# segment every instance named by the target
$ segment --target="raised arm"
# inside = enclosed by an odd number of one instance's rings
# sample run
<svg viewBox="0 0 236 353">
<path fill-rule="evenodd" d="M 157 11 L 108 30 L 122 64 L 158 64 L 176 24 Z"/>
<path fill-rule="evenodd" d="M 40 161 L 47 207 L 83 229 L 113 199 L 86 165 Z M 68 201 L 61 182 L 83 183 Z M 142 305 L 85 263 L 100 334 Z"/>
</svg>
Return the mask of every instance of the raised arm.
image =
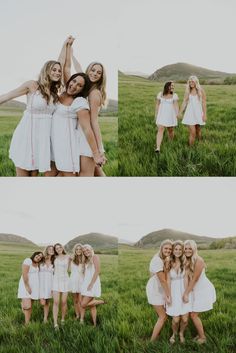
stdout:
<svg viewBox="0 0 236 353">
<path fill-rule="evenodd" d="M 93 262 L 95 270 L 93 276 L 89 285 L 87 289 L 89 291 L 91 290 L 100 273 L 100 264 L 99 257 L 96 255 L 94 255 L 93 258 Z"/>
<path fill-rule="evenodd" d="M 99 152 L 94 134 L 92 128 L 91 128 L 89 111 L 84 109 L 77 112 L 77 117 L 79 120 L 80 125 L 83 130 L 84 133 L 91 149 L 93 154 L 93 156 L 95 163 L 99 165 L 103 165 L 104 163 L 104 159 Z"/>
<path fill-rule="evenodd" d="M 93 90 L 89 95 L 90 114 L 91 118 L 91 124 L 95 137 L 99 151 L 103 155 L 105 151 L 103 145 L 101 132 L 98 120 L 98 116 L 101 105 L 101 96 L 99 91 L 97 90 Z"/>
<path fill-rule="evenodd" d="M 26 94 L 33 90 L 37 88 L 37 83 L 34 81 L 28 81 L 26 82 L 17 88 L 7 93 L 0 96 L 0 104 L 4 103 L 8 101 Z"/>
<path fill-rule="evenodd" d="M 71 76 L 71 61 L 72 49 L 72 45 L 74 41 L 74 39 L 73 37 L 69 37 L 68 40 L 66 47 L 66 55 L 64 69 L 64 82 L 66 83 L 69 79 Z"/>
<path fill-rule="evenodd" d="M 63 74 L 63 79 L 65 79 L 65 74 L 64 69 L 65 71 L 66 56 L 66 52 L 68 43 L 71 39 L 75 40 L 74 39 L 72 36 L 68 36 L 64 42 L 60 53 L 58 58 L 58 62 L 60 62 L 62 68 Z"/>
<path fill-rule="evenodd" d="M 201 274 L 203 269 L 204 269 L 205 265 L 203 259 L 199 258 L 196 261 L 196 262 L 192 279 L 190 280 L 188 285 L 183 295 L 183 300 L 184 302 L 188 302 L 189 299 L 188 298 L 189 294 L 193 289 Z"/>
<path fill-rule="evenodd" d="M 75 70 L 77 73 L 82 72 L 83 72 L 83 70 L 79 62 L 76 58 L 73 53 L 73 50 L 72 53 L 72 59 Z"/>
</svg>

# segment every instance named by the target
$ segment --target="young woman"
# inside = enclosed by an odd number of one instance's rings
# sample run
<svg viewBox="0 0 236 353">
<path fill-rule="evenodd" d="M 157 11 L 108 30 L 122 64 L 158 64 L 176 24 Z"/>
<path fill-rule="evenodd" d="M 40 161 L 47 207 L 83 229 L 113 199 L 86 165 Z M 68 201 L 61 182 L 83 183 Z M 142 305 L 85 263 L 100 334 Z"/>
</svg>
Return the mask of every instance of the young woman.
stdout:
<svg viewBox="0 0 236 353">
<path fill-rule="evenodd" d="M 173 332 L 169 342 L 173 344 L 179 331 L 180 342 L 184 344 L 184 332 L 187 326 L 189 313 L 192 309 L 192 303 L 191 292 L 190 294 L 188 303 L 184 303 L 182 299 L 184 292 L 187 287 L 188 283 L 188 278 L 187 274 L 185 270 L 185 264 L 184 245 L 181 240 L 178 240 L 173 243 L 173 247 L 170 266 L 170 270 L 168 273 L 168 284 L 170 289 L 172 301 L 170 305 L 167 305 L 166 314 L 173 317 L 172 322 L 172 328 Z"/>
<path fill-rule="evenodd" d="M 195 76 L 190 76 L 187 83 L 183 102 L 180 111 L 180 116 L 186 108 L 182 122 L 183 124 L 188 125 L 189 129 L 189 146 L 193 145 L 196 137 L 199 139 L 201 138 L 201 126 L 205 125 L 206 121 L 206 97 L 205 93 L 203 89 L 200 85 L 198 78 Z"/>
<path fill-rule="evenodd" d="M 149 269 L 150 271 L 150 278 L 147 284 L 146 288 L 146 292 L 149 304 L 153 305 L 154 310 L 158 316 L 158 319 L 154 327 L 152 335 L 151 340 L 152 341 L 156 340 L 160 333 L 161 329 L 162 329 L 167 318 L 165 307 L 166 303 L 171 305 L 171 295 L 169 287 L 167 281 L 167 276 L 166 274 L 169 268 L 170 262 L 170 256 L 172 253 L 172 244 L 171 240 L 166 239 L 161 243 L 159 253 L 155 254 L 150 263 Z"/>
<path fill-rule="evenodd" d="M 63 247 L 60 243 L 54 245 L 55 258 L 54 265 L 53 288 L 52 287 L 53 293 L 53 313 L 54 327 L 56 330 L 59 328 L 58 323 L 58 316 L 60 299 L 61 297 L 61 313 L 62 311 L 61 320 L 61 324 L 63 325 L 65 321 L 65 317 L 67 312 L 67 300 L 69 289 L 69 276 L 68 272 L 70 265 L 71 259 L 66 253 Z"/>
<path fill-rule="evenodd" d="M 84 265 L 83 252 L 82 245 L 80 244 L 75 244 L 74 248 L 73 249 L 73 255 L 71 263 L 71 272 L 69 284 L 70 290 L 72 292 L 76 319 L 79 319 L 81 310 L 80 306 L 81 298 L 81 293 L 82 285 L 84 278 Z"/>
<path fill-rule="evenodd" d="M 187 240 L 184 244 L 184 251 L 186 258 L 186 271 L 188 271 L 190 277 L 190 281 L 183 295 L 183 301 L 187 304 L 190 300 L 190 296 L 191 290 L 193 293 L 193 298 L 192 311 L 190 315 L 193 322 L 197 330 L 198 335 L 195 339 L 200 344 L 204 343 L 206 339 L 203 326 L 200 318 L 199 313 L 207 311 L 213 309 L 213 304 L 216 300 L 216 294 L 215 289 L 213 285 L 205 275 L 205 265 L 204 261 L 197 253 L 197 247 L 196 243 L 192 240 Z"/>
<path fill-rule="evenodd" d="M 174 127 L 177 126 L 177 116 L 179 111 L 178 100 L 178 96 L 174 92 L 174 81 L 170 81 L 165 83 L 163 91 L 158 93 L 155 111 L 156 124 L 158 128 L 156 139 L 156 147 L 155 152 L 159 154 L 165 128 L 167 128 L 169 138 L 172 139 L 174 138 Z"/>
<path fill-rule="evenodd" d="M 99 256 L 95 255 L 93 249 L 88 243 L 83 246 L 83 253 L 85 260 L 85 270 L 84 279 L 81 290 L 82 299 L 81 302 L 81 311 L 80 322 L 83 323 L 84 321 L 85 311 L 88 306 L 90 309 L 93 322 L 93 325 L 96 326 L 96 322 L 97 312 L 96 305 L 105 303 L 103 301 L 95 300 L 95 298 L 101 296 L 101 286 L 99 274 L 100 272 L 100 265 Z"/>
<path fill-rule="evenodd" d="M 39 251 L 33 253 L 31 257 L 24 260 L 22 267 L 22 275 L 19 282 L 18 292 L 18 296 L 21 300 L 21 305 L 25 318 L 25 324 L 27 325 L 29 322 L 31 317 L 33 300 L 39 300 L 39 264 L 42 260 L 43 256 L 43 253 Z"/>
<path fill-rule="evenodd" d="M 82 73 L 73 74 L 70 78 L 70 63 L 71 59 L 69 54 L 71 42 L 73 42 L 73 38 L 69 37 L 66 46 L 66 59 L 64 69 L 64 80 L 66 83 L 66 89 L 59 98 L 59 102 L 53 115 L 52 124 L 52 157 L 55 161 L 56 168 L 62 176 L 75 176 L 80 170 L 80 159 L 79 152 L 80 148 L 78 140 L 78 130 L 82 130 L 88 143 L 91 153 L 91 157 L 93 165 L 99 164 L 103 164 L 104 159 L 98 150 L 96 140 L 90 124 L 89 106 L 86 99 L 89 89 L 89 80 L 86 74 Z M 85 176 L 93 176 L 95 173 L 89 173 Z"/>
<path fill-rule="evenodd" d="M 59 62 L 55 61 L 47 61 L 44 65 L 40 73 L 38 81 L 30 81 L 26 82 L 16 89 L 4 95 L 0 96 L 0 104 L 23 95 L 27 95 L 27 106 L 23 116 L 15 131 L 14 131 L 10 147 L 9 155 L 16 166 L 16 176 L 37 176 L 38 172 L 45 172 L 50 170 L 50 143 L 51 121 L 52 115 L 55 109 L 55 104 L 58 99 L 58 92 L 61 85 L 61 66 Z"/>
<path fill-rule="evenodd" d="M 99 151 L 104 158 L 105 151 L 103 146 L 102 137 L 99 125 L 98 117 L 101 107 L 105 105 L 106 99 L 106 73 L 104 67 L 101 63 L 95 62 L 91 62 L 85 71 L 89 78 L 91 86 L 89 92 L 88 99 L 90 108 L 91 122 L 92 129 L 94 133 Z M 91 174 L 93 171 L 95 176 L 105 176 L 105 174 L 100 166 L 96 165 L 94 170 L 91 157 L 92 157 L 91 149 L 86 138 L 86 137 L 81 129 L 79 129 L 78 132 L 80 154 L 81 156 L 81 169 L 80 176 L 87 176 L 87 172 Z M 83 71 L 81 66 L 75 57 L 73 55 L 73 61 L 76 72 L 81 72 Z"/>
<path fill-rule="evenodd" d="M 39 274 L 40 298 L 40 302 L 44 309 L 44 323 L 47 323 L 48 319 L 50 300 L 52 297 L 53 274 L 54 270 L 54 249 L 53 245 L 48 245 L 44 251 L 44 257 L 42 261 L 39 266 Z"/>
</svg>

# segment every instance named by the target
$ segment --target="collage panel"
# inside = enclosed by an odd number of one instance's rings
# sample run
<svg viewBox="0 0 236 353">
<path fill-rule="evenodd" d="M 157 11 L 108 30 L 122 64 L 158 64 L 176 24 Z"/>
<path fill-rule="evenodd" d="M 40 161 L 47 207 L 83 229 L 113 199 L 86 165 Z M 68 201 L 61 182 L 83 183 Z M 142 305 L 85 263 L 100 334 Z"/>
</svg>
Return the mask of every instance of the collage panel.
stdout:
<svg viewBox="0 0 236 353">
<path fill-rule="evenodd" d="M 21 2 L 11 0 L 0 5 L 1 40 L 2 50 L 0 73 L 1 80 L 0 91 L 0 138 L 1 160 L 0 176 L 82 176 L 118 176 L 118 156 L 117 151 L 118 137 L 117 64 L 115 29 L 115 15 L 111 10 L 111 6 L 107 0 L 101 0 L 100 5 L 95 12 L 90 10 L 90 5 L 72 0 L 69 4 L 54 0 L 49 3 L 45 0 L 39 3 L 32 3 L 28 0 Z M 109 12 L 109 16 L 104 16 L 104 7 Z M 56 19 L 55 30 L 52 30 L 52 23 Z M 99 27 L 96 23 L 102 18 Z"/>
<path fill-rule="evenodd" d="M 193 1 L 182 0 L 177 2 L 148 1 L 130 1 L 126 5 L 126 10 L 121 14 L 122 24 L 119 28 L 119 47 L 122 53 L 118 64 L 119 70 L 119 172 L 121 176 L 236 176 L 235 141 L 236 127 L 235 123 L 236 109 L 236 81 L 235 52 L 232 42 L 236 27 L 233 18 L 236 9 L 234 1 L 212 1 L 199 0 L 197 4 Z M 133 25 L 130 29 L 131 14 L 135 7 L 135 14 L 132 18 Z"/>
</svg>

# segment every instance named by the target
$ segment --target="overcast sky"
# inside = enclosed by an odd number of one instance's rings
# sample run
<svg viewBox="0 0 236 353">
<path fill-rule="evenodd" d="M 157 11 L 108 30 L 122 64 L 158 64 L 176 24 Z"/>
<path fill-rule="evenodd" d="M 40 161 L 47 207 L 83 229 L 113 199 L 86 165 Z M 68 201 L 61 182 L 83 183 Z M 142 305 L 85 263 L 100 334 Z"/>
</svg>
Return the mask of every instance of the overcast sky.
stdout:
<svg viewBox="0 0 236 353">
<path fill-rule="evenodd" d="M 0 209 L 0 233 L 9 233 L 24 236 L 36 243 L 60 242 L 65 243 L 78 235 L 94 232 L 117 236 L 130 241 L 136 241 L 151 231 L 168 228 L 184 231 L 196 234 L 217 237 L 236 236 L 235 212 L 236 184 L 235 178 L 102 178 L 98 179 L 48 178 L 23 179 L 11 178 L 0 178 L 0 187 L 1 202 Z"/>
<path fill-rule="evenodd" d="M 0 94 L 4 93 L 15 88 L 25 81 L 37 78 L 39 72 L 44 63 L 48 60 L 57 59 L 62 45 L 67 36 L 71 34 L 77 38 L 74 43 L 75 49 L 75 54 L 79 53 L 82 66 L 84 70 L 91 61 L 99 61 L 103 63 L 107 72 L 107 89 L 109 98 L 117 99 L 117 58 L 116 11 L 114 1 L 106 0 L 93 1 L 73 0 L 64 1 L 60 0 L 8 0 L 0 2 L 0 40 L 1 46 L 0 85 Z"/>
<path fill-rule="evenodd" d="M 119 15 L 118 22 L 123 23 L 118 27 L 119 49 L 119 60 L 118 65 L 120 70 L 125 71 L 139 71 L 150 74 L 157 69 L 169 64 L 180 62 L 184 62 L 208 68 L 232 73 L 236 73 L 236 53 L 235 44 L 236 23 L 235 19 L 236 9 L 236 0 L 170 0 L 166 1 L 162 0 L 119 0 Z"/>
</svg>

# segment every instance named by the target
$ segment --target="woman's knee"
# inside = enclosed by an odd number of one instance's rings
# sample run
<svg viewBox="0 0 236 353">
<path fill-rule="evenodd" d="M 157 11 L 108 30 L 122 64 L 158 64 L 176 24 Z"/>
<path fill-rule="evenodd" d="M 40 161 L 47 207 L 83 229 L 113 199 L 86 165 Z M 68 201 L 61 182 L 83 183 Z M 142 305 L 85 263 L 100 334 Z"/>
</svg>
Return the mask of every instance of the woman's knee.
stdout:
<svg viewBox="0 0 236 353">
<path fill-rule="evenodd" d="M 190 315 L 191 319 L 193 320 L 197 318 L 198 317 L 198 313 L 194 312 L 191 312 Z"/>
<path fill-rule="evenodd" d="M 179 324 L 180 321 L 180 317 L 179 316 L 177 317 L 173 317 L 173 323 L 175 324 Z"/>
</svg>

